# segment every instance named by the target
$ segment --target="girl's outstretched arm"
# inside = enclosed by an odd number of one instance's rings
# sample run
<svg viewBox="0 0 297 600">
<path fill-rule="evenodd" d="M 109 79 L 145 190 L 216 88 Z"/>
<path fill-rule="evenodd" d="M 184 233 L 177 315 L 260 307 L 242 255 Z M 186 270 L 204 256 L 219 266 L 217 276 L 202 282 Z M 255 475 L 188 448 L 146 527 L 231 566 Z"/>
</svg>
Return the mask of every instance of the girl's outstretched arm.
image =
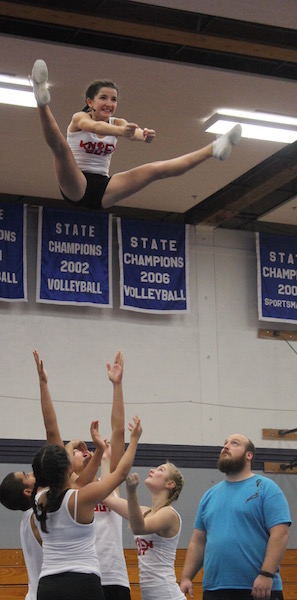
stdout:
<svg viewBox="0 0 297 600">
<path fill-rule="evenodd" d="M 155 533 L 161 536 L 171 537 L 176 534 L 180 526 L 180 522 L 177 513 L 168 506 L 162 506 L 156 513 L 150 512 L 144 519 L 143 508 L 139 505 L 137 493 L 137 487 L 139 483 L 139 477 L 137 473 L 129 474 L 126 480 L 127 490 L 128 515 L 131 528 L 134 534 L 150 534 Z"/>
<path fill-rule="evenodd" d="M 136 473 L 132 473 L 126 478 L 127 495 L 128 513 L 128 517 L 130 522 L 131 528 L 134 534 L 143 533 L 145 526 L 145 522 L 141 508 L 139 504 L 137 493 L 137 489 L 139 482 L 139 475 Z"/>
<path fill-rule="evenodd" d="M 136 452 L 138 441 L 141 435 L 142 431 L 140 420 L 138 417 L 134 417 L 134 426 L 129 425 L 131 433 L 130 442 L 128 447 L 125 453 L 119 462 L 114 472 L 97 482 L 91 483 L 80 489 L 78 493 L 78 518 L 79 522 L 89 522 L 90 517 L 94 508 L 98 503 L 103 501 L 107 496 L 125 480 L 133 464 Z"/>
<path fill-rule="evenodd" d="M 147 143 L 151 143 L 154 139 L 156 135 L 156 134 L 155 130 L 147 128 L 140 129 L 142 128 L 137 127 L 134 134 L 130 139 L 132 141 L 141 141 Z"/>
<path fill-rule="evenodd" d="M 34 349 L 33 354 L 39 378 L 41 407 L 48 444 L 56 444 L 62 447 L 64 446 L 59 429 L 55 410 L 48 386 L 48 376 L 42 360 L 40 359 L 38 351 Z"/>
<path fill-rule="evenodd" d="M 82 130 L 97 134 L 101 136 L 112 135 L 122 137 L 133 138 L 138 127 L 136 123 L 129 123 L 124 119 L 115 119 L 113 124 L 102 120 L 97 121 L 90 118 L 89 114 L 84 112 L 78 112 L 73 115 L 69 128 L 70 133 Z"/>
<path fill-rule="evenodd" d="M 95 451 L 92 456 L 88 464 L 80 474 L 75 481 L 72 486 L 74 488 L 80 488 L 94 481 L 97 476 L 98 470 L 100 466 L 101 462 L 102 456 L 107 446 L 106 441 L 101 438 L 99 431 L 99 421 L 92 421 L 90 428 L 91 436 L 95 446 Z"/>
</svg>

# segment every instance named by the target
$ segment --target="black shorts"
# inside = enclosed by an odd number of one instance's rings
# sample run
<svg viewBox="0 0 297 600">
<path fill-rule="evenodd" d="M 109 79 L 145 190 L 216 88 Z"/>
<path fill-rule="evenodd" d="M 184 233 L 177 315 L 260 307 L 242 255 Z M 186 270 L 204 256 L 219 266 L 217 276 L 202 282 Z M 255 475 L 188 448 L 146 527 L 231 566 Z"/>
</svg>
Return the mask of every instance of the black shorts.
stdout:
<svg viewBox="0 0 297 600">
<path fill-rule="evenodd" d="M 104 597 L 100 581 L 100 577 L 95 574 L 89 573 L 66 572 L 58 574 L 46 576 L 40 578 L 37 593 L 37 600 L 87 600 L 104 600 Z"/>
<path fill-rule="evenodd" d="M 60 190 L 63 198 L 73 206 L 74 205 L 80 207 L 88 208 L 94 210 L 98 210 L 102 208 L 102 199 L 105 192 L 107 186 L 111 178 L 110 177 L 95 173 L 83 172 L 84 176 L 85 176 L 87 181 L 87 185 L 85 193 L 83 197 L 78 201 L 72 201 L 65 195 L 61 189 Z"/>
<path fill-rule="evenodd" d="M 253 600 L 253 596 L 251 596 L 251 589 L 220 589 L 222 590 L 206 591 L 203 592 L 203 600 Z M 283 600 L 283 595 L 282 591 L 272 591 L 271 593 L 270 600 Z"/>
<path fill-rule="evenodd" d="M 102 587 L 104 595 L 104 599 L 107 600 L 130 600 L 131 596 L 130 593 L 130 589 L 124 586 L 118 585 L 103 585 Z"/>
</svg>

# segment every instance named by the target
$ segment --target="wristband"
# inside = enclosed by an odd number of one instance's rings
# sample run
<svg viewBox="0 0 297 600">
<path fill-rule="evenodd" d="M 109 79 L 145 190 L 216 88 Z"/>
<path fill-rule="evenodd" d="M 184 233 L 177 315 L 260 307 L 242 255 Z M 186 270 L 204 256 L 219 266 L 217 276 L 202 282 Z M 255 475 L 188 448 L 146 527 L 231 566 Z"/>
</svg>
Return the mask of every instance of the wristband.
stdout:
<svg viewBox="0 0 297 600">
<path fill-rule="evenodd" d="M 271 573 L 263 570 L 260 570 L 259 572 L 259 576 L 260 575 L 273 579 L 274 578 L 274 574 Z"/>
</svg>

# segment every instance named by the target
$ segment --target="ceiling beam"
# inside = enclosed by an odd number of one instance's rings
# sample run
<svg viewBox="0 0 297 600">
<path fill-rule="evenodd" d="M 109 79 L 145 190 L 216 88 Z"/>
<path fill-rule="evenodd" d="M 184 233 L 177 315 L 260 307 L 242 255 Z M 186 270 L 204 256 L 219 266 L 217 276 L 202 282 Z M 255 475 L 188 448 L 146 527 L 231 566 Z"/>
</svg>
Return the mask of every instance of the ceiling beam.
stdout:
<svg viewBox="0 0 297 600">
<path fill-rule="evenodd" d="M 44 23 L 76 29 L 142 40 L 146 40 L 178 46 L 185 48 L 201 49 L 206 51 L 240 55 L 258 59 L 271 60 L 295 64 L 297 63 L 297 48 L 271 43 L 262 43 L 236 38 L 228 38 L 221 34 L 216 35 L 187 31 L 179 29 L 123 20 L 119 20 L 115 18 L 106 18 L 81 12 L 47 8 L 36 4 L 9 2 L 0 0 L 0 17 L 40 23 Z"/>
<path fill-rule="evenodd" d="M 65 0 L 50 3 L 52 8 L 39 0 L 26 2 L 0 0 L 0 32 L 42 39 L 50 39 L 75 45 L 85 45 L 85 40 L 95 47 L 103 48 L 107 38 L 118 51 L 150 55 L 150 46 L 153 46 L 153 55 L 161 58 L 206 64 L 226 69 L 244 70 L 293 79 L 297 79 L 297 39 L 292 37 L 292 31 L 274 27 L 270 27 L 182 11 L 134 3 L 125 3 L 120 0 L 109 0 L 99 3 L 88 1 L 71 3 L 71 10 L 68 10 L 69 3 Z M 236 228 L 256 221 L 267 198 L 290 183 L 292 191 L 297 185 L 297 142 L 285 148 L 185 213 L 157 215 L 161 218 L 182 221 L 189 223 Z M 140 211 L 143 218 L 154 218 L 157 214 L 149 211 Z M 47 200 L 39 199 L 38 204 L 47 205 Z M 27 203 L 35 205 L 36 199 L 30 198 Z M 135 209 L 127 209 L 127 214 L 135 214 Z M 164 55 L 162 48 L 167 48 Z M 25 202 L 22 197 L 18 202 Z"/>
<path fill-rule="evenodd" d="M 188 211 L 185 215 L 186 222 L 216 227 L 224 223 L 225 225 L 239 215 L 244 219 L 245 215 L 254 220 L 263 213 L 257 211 L 257 204 L 263 206 L 263 199 L 283 188 L 290 183 L 297 181 L 297 141 L 294 144 L 288 145 L 246 173 Z"/>
</svg>

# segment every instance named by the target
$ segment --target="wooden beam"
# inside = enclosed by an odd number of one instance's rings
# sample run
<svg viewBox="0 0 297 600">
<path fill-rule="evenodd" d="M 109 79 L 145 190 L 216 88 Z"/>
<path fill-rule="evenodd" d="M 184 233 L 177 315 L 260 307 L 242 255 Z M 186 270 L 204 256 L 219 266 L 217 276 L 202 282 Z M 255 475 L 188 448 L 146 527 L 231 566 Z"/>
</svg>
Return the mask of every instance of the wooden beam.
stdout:
<svg viewBox="0 0 297 600">
<path fill-rule="evenodd" d="M 267 473 L 273 473 L 292 474 L 296 474 L 297 472 L 297 466 L 295 466 L 291 468 L 286 463 L 270 462 L 264 462 L 264 472 Z M 289 467 L 287 468 L 284 467 Z"/>
<path fill-rule="evenodd" d="M 287 341 L 296 342 L 297 340 L 297 331 L 293 331 L 272 329 L 271 329 L 262 328 L 258 329 L 258 338 L 261 339 L 271 339 L 281 341 Z"/>
<path fill-rule="evenodd" d="M 178 45 L 183 47 L 203 49 L 207 51 L 213 51 L 278 61 L 297 64 L 297 49 L 273 44 L 263 44 L 243 40 L 192 32 L 136 22 L 122 21 L 117 19 L 100 17 L 88 14 L 47 8 L 34 4 L 11 2 L 0 0 L 0 16 L 18 19 L 45 23 L 88 31 L 98 32 L 138 39 Z"/>
<path fill-rule="evenodd" d="M 297 431 L 295 431 L 291 428 L 280 428 L 278 429 L 262 429 L 262 439 L 271 440 L 293 440 L 297 441 Z"/>
<path fill-rule="evenodd" d="M 297 155 L 285 168 L 283 164 L 277 165 L 277 172 L 272 175 L 270 171 L 259 184 L 257 183 L 245 192 L 241 190 L 238 193 L 238 198 L 230 202 L 226 208 L 217 210 L 212 214 L 206 218 L 198 221 L 201 224 L 216 226 L 233 218 L 250 207 L 258 201 L 284 186 L 297 177 Z"/>
<path fill-rule="evenodd" d="M 241 194 L 239 198 L 228 205 L 228 210 L 237 210 L 238 212 L 251 205 L 255 202 L 272 192 L 280 188 L 297 177 L 297 156 L 286 169 L 281 165 L 279 165 L 279 171 L 273 175 L 269 174 L 265 180 L 246 192 Z"/>
</svg>

